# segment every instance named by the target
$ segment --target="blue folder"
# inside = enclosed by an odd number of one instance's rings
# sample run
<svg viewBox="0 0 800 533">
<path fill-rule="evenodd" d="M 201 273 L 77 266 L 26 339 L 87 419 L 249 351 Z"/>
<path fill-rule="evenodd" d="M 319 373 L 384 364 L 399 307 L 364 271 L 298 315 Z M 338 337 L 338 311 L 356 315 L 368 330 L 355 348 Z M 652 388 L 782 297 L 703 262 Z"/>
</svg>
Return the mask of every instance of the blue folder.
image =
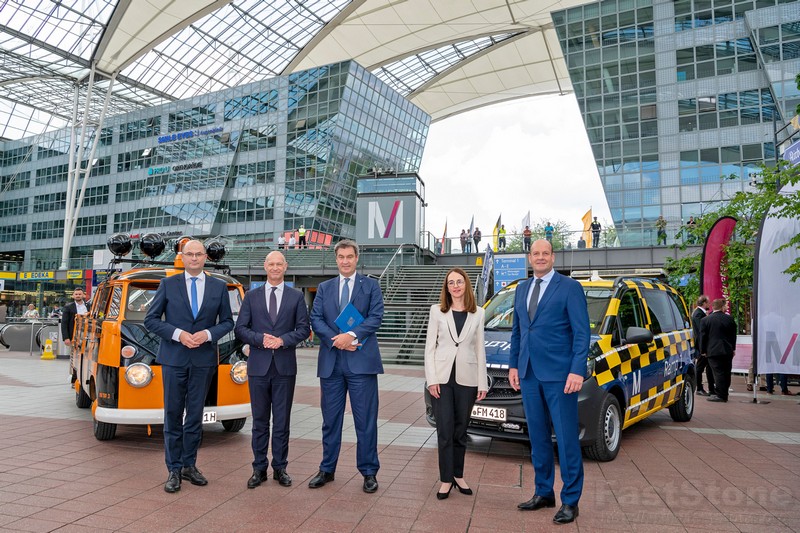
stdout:
<svg viewBox="0 0 800 533">
<path fill-rule="evenodd" d="M 344 308 L 334 322 L 340 330 L 340 331 L 345 332 L 351 331 L 365 320 L 359 311 L 354 307 L 352 303 L 348 303 L 348 305 Z"/>
</svg>

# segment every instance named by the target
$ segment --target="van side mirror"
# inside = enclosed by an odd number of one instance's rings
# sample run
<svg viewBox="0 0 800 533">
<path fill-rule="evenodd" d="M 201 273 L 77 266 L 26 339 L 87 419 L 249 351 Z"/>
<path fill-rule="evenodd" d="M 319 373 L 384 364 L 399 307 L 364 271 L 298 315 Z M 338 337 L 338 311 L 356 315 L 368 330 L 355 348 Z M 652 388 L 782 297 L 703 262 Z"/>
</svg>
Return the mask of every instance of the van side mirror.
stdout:
<svg viewBox="0 0 800 533">
<path fill-rule="evenodd" d="M 632 344 L 649 343 L 653 341 L 654 337 L 653 333 L 649 330 L 645 328 L 635 327 L 629 327 L 626 331 L 626 339 L 623 339 L 623 344 Z"/>
</svg>

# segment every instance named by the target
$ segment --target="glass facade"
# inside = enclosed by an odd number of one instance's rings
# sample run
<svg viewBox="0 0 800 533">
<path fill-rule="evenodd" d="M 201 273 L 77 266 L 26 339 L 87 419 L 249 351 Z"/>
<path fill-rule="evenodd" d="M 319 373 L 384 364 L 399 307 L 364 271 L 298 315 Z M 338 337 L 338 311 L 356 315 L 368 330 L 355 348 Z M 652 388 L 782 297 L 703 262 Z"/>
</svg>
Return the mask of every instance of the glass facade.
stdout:
<svg viewBox="0 0 800 533">
<path fill-rule="evenodd" d="M 758 163 L 775 160 L 774 132 L 793 116 L 800 99 L 794 78 L 800 70 L 800 2 L 779 0 L 607 0 L 551 13 L 614 221 L 625 246 L 656 244 L 655 220 L 662 214 L 667 221 L 670 242 L 690 216 L 701 214 L 749 185 Z"/>
<path fill-rule="evenodd" d="M 325 240 L 355 236 L 356 177 L 374 167 L 393 168 L 401 172 L 418 172 L 431 118 L 357 63 L 348 61 L 112 117 L 105 121 L 75 233 L 72 257 L 90 257 L 92 249 L 104 248 L 106 236 L 112 232 L 185 234 L 199 237 L 217 235 L 248 243 L 272 243 L 283 232 L 303 226 Z M 0 207 L 0 252 L 25 252 L 25 268 L 58 268 L 64 226 L 70 131 L 62 130 L 33 138 L 0 143 L 0 180 L 5 194 Z"/>
</svg>

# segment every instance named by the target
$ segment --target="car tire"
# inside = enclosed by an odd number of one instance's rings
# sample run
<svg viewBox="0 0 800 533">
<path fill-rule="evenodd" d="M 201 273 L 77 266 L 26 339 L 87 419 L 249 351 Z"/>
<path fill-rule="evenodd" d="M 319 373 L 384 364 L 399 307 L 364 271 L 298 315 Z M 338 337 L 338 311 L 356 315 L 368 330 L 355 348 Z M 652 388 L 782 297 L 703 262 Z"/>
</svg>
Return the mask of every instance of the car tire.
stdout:
<svg viewBox="0 0 800 533">
<path fill-rule="evenodd" d="M 82 386 L 78 385 L 78 389 L 76 390 L 75 401 L 77 407 L 82 409 L 89 408 L 92 403 L 90 396 L 83 390 Z"/>
<path fill-rule="evenodd" d="M 679 400 L 671 405 L 669 407 L 669 412 L 672 419 L 677 422 L 686 422 L 690 421 L 693 415 L 695 386 L 694 382 L 690 377 L 684 380 L 684 386 L 681 391 Z"/>
<path fill-rule="evenodd" d="M 94 435 L 96 439 L 101 441 L 112 440 L 115 436 L 117 424 L 108 423 L 97 421 L 95 418 L 94 423 Z"/>
<path fill-rule="evenodd" d="M 238 419 L 222 420 L 221 422 L 225 431 L 230 432 L 239 432 L 244 426 L 246 422 L 247 418 L 240 418 Z"/>
<path fill-rule="evenodd" d="M 597 426 L 598 430 L 593 443 L 583 447 L 583 451 L 586 456 L 597 461 L 606 462 L 613 460 L 618 454 L 620 446 L 622 426 L 622 417 L 619 403 L 616 397 L 611 394 L 607 394 L 604 399 L 598 414 L 599 418 Z"/>
</svg>

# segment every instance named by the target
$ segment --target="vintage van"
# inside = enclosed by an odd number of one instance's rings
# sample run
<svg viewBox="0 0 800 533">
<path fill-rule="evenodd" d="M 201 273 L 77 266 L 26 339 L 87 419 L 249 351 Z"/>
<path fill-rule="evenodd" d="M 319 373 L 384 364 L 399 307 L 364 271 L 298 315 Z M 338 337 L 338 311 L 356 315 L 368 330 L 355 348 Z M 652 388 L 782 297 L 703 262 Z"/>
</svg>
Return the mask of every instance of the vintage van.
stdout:
<svg viewBox="0 0 800 533">
<path fill-rule="evenodd" d="M 163 424 L 163 391 L 160 365 L 155 361 L 161 339 L 145 329 L 143 320 L 161 279 L 184 272 L 180 249 L 189 239 L 184 237 L 177 242 L 175 260 L 170 263 L 151 260 L 126 271 L 114 274 L 99 284 L 92 298 L 91 309 L 87 315 L 76 317 L 70 366 L 70 374 L 77 406 L 92 409 L 94 435 L 99 440 L 113 440 L 118 424 L 147 425 Z M 203 424 L 220 422 L 226 431 L 240 431 L 251 413 L 246 368 L 246 357 L 242 350 L 242 345 L 231 332 L 218 342 L 218 368 L 205 402 Z M 243 296 L 243 288 L 235 279 L 223 273 L 212 271 L 207 263 L 206 274 L 226 282 L 233 316 L 236 320 Z M 130 238 L 116 233 L 109 241 L 109 247 L 115 255 L 111 268 L 129 261 L 121 258 L 131 250 Z M 139 241 L 142 251 L 155 257 L 163 252 L 164 244 L 159 235 L 147 234 Z M 209 246 L 209 260 L 220 261 L 219 246 Z"/>
</svg>

